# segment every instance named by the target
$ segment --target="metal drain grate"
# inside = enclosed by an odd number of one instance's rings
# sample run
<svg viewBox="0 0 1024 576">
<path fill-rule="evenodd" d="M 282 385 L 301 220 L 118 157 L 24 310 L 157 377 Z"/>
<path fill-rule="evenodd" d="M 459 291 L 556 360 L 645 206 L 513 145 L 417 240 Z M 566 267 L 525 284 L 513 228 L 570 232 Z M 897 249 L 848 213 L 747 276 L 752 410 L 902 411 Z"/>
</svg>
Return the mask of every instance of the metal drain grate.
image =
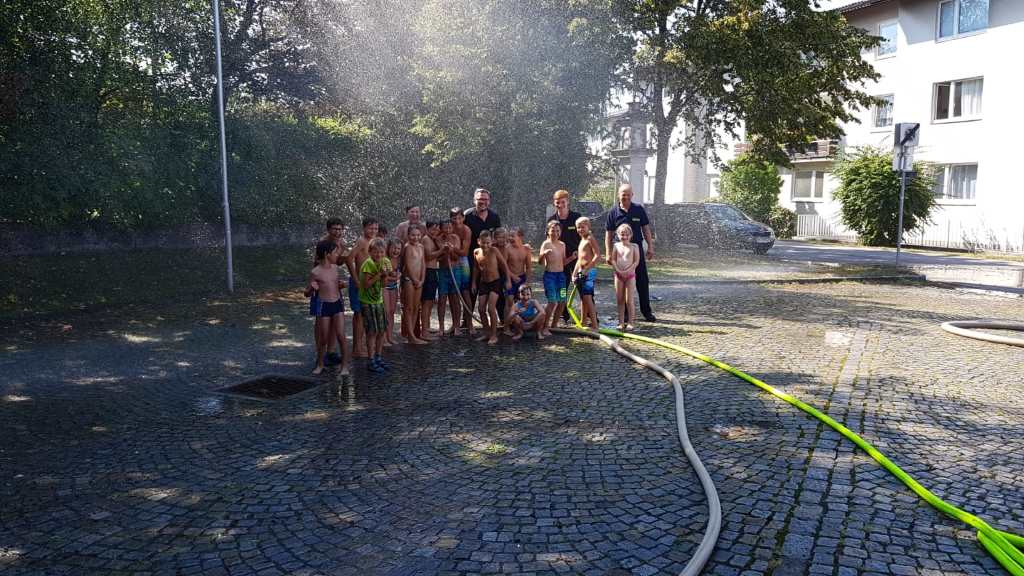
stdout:
<svg viewBox="0 0 1024 576">
<path fill-rule="evenodd" d="M 286 399 L 313 389 L 324 383 L 324 380 L 288 375 L 266 374 L 217 391 L 220 393 L 235 396 L 269 401 Z"/>
</svg>

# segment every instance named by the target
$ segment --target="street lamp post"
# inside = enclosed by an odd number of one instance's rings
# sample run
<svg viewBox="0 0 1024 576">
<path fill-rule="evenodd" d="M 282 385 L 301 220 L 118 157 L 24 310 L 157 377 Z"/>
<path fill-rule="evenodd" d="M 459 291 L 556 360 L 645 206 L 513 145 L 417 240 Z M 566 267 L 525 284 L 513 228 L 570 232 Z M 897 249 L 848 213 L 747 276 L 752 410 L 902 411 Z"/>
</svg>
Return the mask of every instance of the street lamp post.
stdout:
<svg viewBox="0 0 1024 576">
<path fill-rule="evenodd" d="M 231 224 L 228 189 L 225 128 L 221 41 L 219 5 L 219 0 L 212 0 L 213 11 L 216 58 L 217 92 L 221 173 L 221 184 L 223 196 L 223 203 L 225 230 L 225 241 L 227 265 L 227 285 L 229 293 L 233 293 L 234 287 Z"/>
</svg>

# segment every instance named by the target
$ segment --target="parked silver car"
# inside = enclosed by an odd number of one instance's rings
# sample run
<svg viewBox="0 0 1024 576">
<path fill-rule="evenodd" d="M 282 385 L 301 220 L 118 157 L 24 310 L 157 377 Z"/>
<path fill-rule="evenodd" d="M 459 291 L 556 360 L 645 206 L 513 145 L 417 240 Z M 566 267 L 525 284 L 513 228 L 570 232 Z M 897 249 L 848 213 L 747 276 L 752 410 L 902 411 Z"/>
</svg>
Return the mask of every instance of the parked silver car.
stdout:
<svg viewBox="0 0 1024 576">
<path fill-rule="evenodd" d="M 682 218 L 679 228 L 682 237 L 676 240 L 689 244 L 693 244 L 703 247 L 740 248 L 750 249 L 757 254 L 763 254 L 773 247 L 776 238 L 773 230 L 768 226 L 754 220 L 732 205 L 720 203 L 681 203 L 673 206 L 676 217 Z"/>
</svg>

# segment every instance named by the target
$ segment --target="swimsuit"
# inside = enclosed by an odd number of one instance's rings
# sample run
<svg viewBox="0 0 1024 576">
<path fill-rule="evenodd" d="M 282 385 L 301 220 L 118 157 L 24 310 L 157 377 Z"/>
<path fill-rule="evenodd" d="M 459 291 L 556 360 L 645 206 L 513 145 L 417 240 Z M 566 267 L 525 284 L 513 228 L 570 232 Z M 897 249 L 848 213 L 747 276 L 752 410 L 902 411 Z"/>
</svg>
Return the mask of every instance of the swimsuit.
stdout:
<svg viewBox="0 0 1024 576">
<path fill-rule="evenodd" d="M 350 276 L 348 286 L 348 291 L 350 306 L 352 309 L 353 313 L 360 313 L 361 311 L 359 292 L 358 284 L 354 278 Z"/>
<path fill-rule="evenodd" d="M 344 312 L 344 307 L 342 299 L 339 296 L 338 300 L 331 302 L 323 302 L 318 299 L 319 303 L 316 316 L 319 318 L 330 317 Z"/>
<path fill-rule="evenodd" d="M 526 282 L 526 274 L 524 274 L 514 277 L 512 283 L 512 287 L 507 292 L 507 296 L 517 296 L 519 288 Z"/>
<path fill-rule="evenodd" d="M 420 301 L 432 301 L 436 300 L 438 291 L 438 268 L 426 268 Z"/>
<path fill-rule="evenodd" d="M 543 281 L 546 299 L 550 303 L 561 303 L 566 301 L 566 275 L 562 272 L 555 272 L 545 271 L 543 277 Z"/>
<path fill-rule="evenodd" d="M 438 268 L 437 283 L 437 292 L 439 297 L 444 297 L 453 294 L 459 294 L 459 287 L 457 280 L 453 280 L 453 274 L 454 270 L 448 266 L 442 266 Z"/>
<path fill-rule="evenodd" d="M 587 296 L 587 295 L 592 296 L 594 295 L 597 272 L 596 268 L 592 268 L 577 279 L 578 289 L 582 295 Z"/>
<path fill-rule="evenodd" d="M 520 301 L 515 304 L 517 313 L 524 322 L 528 323 L 533 321 L 537 317 L 539 310 L 534 305 L 534 301 L 531 299 L 524 307 Z"/>
<path fill-rule="evenodd" d="M 470 266 L 468 256 L 459 257 L 457 266 L 452 267 L 458 282 L 459 289 L 464 291 L 469 289 L 471 285 L 471 277 Z"/>
<path fill-rule="evenodd" d="M 615 276 L 620 279 L 620 281 L 624 282 L 628 282 L 630 280 L 634 279 L 636 275 L 632 272 L 628 273 L 629 274 L 615 270 Z"/>
<path fill-rule="evenodd" d="M 504 295 L 504 291 L 502 289 L 502 281 L 500 278 L 492 281 L 481 281 L 478 285 L 478 295 L 485 296 L 492 292 L 496 294 L 500 297 Z"/>
<path fill-rule="evenodd" d="M 320 301 L 318 291 L 314 290 L 310 296 L 309 309 L 309 316 L 317 316 L 320 306 Z"/>
</svg>

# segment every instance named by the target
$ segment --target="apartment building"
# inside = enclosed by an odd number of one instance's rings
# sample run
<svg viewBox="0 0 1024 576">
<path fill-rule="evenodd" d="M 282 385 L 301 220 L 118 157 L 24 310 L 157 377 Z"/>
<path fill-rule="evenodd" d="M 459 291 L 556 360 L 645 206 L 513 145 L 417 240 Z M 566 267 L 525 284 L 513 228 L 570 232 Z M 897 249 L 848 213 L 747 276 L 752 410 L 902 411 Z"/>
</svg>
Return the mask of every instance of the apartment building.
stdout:
<svg viewBox="0 0 1024 576">
<path fill-rule="evenodd" d="M 838 204 L 831 194 L 838 184 L 830 172 L 839 150 L 866 145 L 892 147 L 894 122 L 919 122 L 921 126 L 916 158 L 937 164 L 940 168 L 933 187 L 938 205 L 929 224 L 909 235 L 908 242 L 926 245 L 1016 251 L 1024 251 L 1024 160 L 1021 156 L 1024 131 L 1024 0 L 863 0 L 837 8 L 851 23 L 883 38 L 878 47 L 865 55 L 882 77 L 866 89 L 885 102 L 861 113 L 860 122 L 844 125 L 845 137 L 839 141 L 823 141 L 793 153 L 793 169 L 783 171 L 782 204 L 799 213 L 799 235 L 840 238 L 854 236 L 840 224 Z"/>
</svg>

